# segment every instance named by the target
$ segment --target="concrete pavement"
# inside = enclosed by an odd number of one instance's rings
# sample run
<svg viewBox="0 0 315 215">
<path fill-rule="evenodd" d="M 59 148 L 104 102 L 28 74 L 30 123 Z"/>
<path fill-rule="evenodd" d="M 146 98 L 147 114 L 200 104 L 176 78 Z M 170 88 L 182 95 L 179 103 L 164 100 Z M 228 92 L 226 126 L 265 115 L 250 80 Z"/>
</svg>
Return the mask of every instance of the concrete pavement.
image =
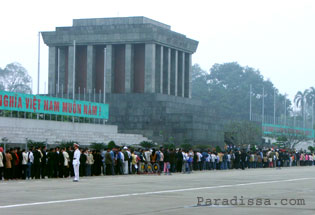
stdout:
<svg viewBox="0 0 315 215">
<path fill-rule="evenodd" d="M 19 214 L 56 214 L 60 215 L 65 214 L 129 214 L 181 214 L 268 214 L 300 214 L 315 214 L 315 166 L 311 167 L 297 167 L 277 169 L 260 169 L 195 172 L 191 174 L 155 175 L 102 176 L 81 178 L 80 183 L 73 183 L 71 179 L 53 179 L 22 181 L 0 181 L 0 215 Z"/>
</svg>

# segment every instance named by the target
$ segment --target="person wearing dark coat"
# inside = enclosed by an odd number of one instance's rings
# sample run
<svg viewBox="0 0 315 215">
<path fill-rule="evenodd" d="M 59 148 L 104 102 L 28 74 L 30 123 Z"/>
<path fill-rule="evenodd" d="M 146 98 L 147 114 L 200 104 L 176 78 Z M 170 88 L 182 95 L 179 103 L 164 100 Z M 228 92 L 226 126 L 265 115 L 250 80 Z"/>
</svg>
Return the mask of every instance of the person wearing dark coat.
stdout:
<svg viewBox="0 0 315 215">
<path fill-rule="evenodd" d="M 170 158 L 169 149 L 165 149 L 163 153 L 164 155 L 164 173 L 166 174 L 170 174 Z"/>
<path fill-rule="evenodd" d="M 64 160 L 63 149 L 60 149 L 58 156 L 58 174 L 59 178 L 63 178 L 64 176 Z"/>
<path fill-rule="evenodd" d="M 86 168 L 84 167 L 86 167 L 85 163 L 86 164 L 87 157 L 85 153 L 86 150 L 82 150 L 81 148 L 80 152 L 81 151 L 80 161 L 79 174 L 80 177 L 85 176 Z"/>
<path fill-rule="evenodd" d="M 41 151 L 42 151 L 43 156 L 41 160 L 41 177 L 44 179 L 47 175 L 47 150 L 46 146 L 44 147 L 43 147 Z"/>
<path fill-rule="evenodd" d="M 48 178 L 52 178 L 53 176 L 53 169 L 54 171 L 53 164 L 53 156 L 54 158 L 53 154 L 55 153 L 54 149 L 50 149 L 48 153 L 47 154 L 47 174 Z"/>
<path fill-rule="evenodd" d="M 67 150 L 69 157 L 70 160 L 69 163 L 72 164 L 73 160 L 74 152 L 72 147 L 68 147 L 68 150 Z M 69 169 L 71 177 L 75 176 L 74 175 L 74 171 L 73 166 L 74 165 L 69 165 Z"/>
<path fill-rule="evenodd" d="M 240 157 L 240 161 L 242 170 L 246 169 L 245 168 L 245 167 L 247 160 L 247 154 L 245 150 L 244 149 L 241 153 Z"/>
<path fill-rule="evenodd" d="M 176 155 L 176 153 L 174 149 L 171 149 L 170 151 L 169 158 L 170 166 L 170 170 L 172 173 L 175 172 Z"/>
<path fill-rule="evenodd" d="M 37 148 L 33 151 L 34 161 L 34 173 L 35 179 L 40 179 L 40 175 L 41 163 L 41 153 L 39 151 L 39 147 L 35 147 Z"/>
<path fill-rule="evenodd" d="M 108 148 L 106 153 L 105 154 L 105 159 L 106 171 L 106 175 L 112 175 L 112 167 L 113 161 L 110 153 L 110 149 Z"/>
<path fill-rule="evenodd" d="M 12 177 L 13 179 L 17 179 L 16 174 L 17 176 L 17 167 L 16 163 L 20 162 L 19 161 L 19 158 L 16 153 L 16 149 L 11 148 L 10 151 L 10 152 L 12 156 L 11 164 L 12 168 Z"/>
<path fill-rule="evenodd" d="M 16 168 L 17 166 L 16 171 L 16 178 L 21 179 L 22 177 L 22 168 L 23 170 L 22 165 L 22 161 L 23 159 L 22 154 L 22 150 L 21 152 L 20 147 L 17 147 L 16 149 L 16 153 L 19 159 L 19 162 L 15 163 L 17 164 Z"/>
<path fill-rule="evenodd" d="M 237 151 L 236 151 L 234 155 L 235 155 L 235 158 L 234 163 L 235 169 L 239 169 L 240 165 L 240 161 L 241 157 L 240 159 L 241 152 L 239 150 Z"/>
<path fill-rule="evenodd" d="M 176 159 L 177 161 L 176 166 L 177 172 L 181 172 L 182 170 L 183 160 L 183 156 L 182 149 L 179 149 L 176 155 Z"/>
<path fill-rule="evenodd" d="M 97 176 L 101 175 L 102 159 L 101 154 L 99 150 L 97 150 L 94 155 L 95 156 L 94 159 L 94 174 Z"/>
</svg>

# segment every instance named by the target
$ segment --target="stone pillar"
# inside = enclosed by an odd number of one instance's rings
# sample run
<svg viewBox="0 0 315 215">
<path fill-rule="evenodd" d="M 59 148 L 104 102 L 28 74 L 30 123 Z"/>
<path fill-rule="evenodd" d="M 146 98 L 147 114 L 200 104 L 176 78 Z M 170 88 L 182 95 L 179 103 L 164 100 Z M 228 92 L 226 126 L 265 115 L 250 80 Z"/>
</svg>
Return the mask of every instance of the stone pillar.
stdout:
<svg viewBox="0 0 315 215">
<path fill-rule="evenodd" d="M 176 50 L 171 50 L 171 84 L 170 82 L 171 88 L 171 95 L 177 96 L 177 90 L 178 68 L 178 51 Z"/>
<path fill-rule="evenodd" d="M 170 48 L 166 47 L 164 47 L 163 50 L 163 93 L 166 94 L 170 95 L 170 79 L 171 63 L 170 65 L 171 59 L 171 55 Z"/>
<path fill-rule="evenodd" d="M 113 91 L 114 74 L 113 61 L 113 46 L 111 45 L 106 45 L 106 79 L 106 93 L 112 93 Z"/>
<path fill-rule="evenodd" d="M 185 70 L 185 53 L 183 52 L 179 52 L 178 55 L 178 83 L 177 81 L 178 86 L 177 95 L 181 97 L 184 97 L 184 88 L 185 82 L 184 84 Z"/>
<path fill-rule="evenodd" d="M 155 49 L 156 45 L 154 44 L 145 44 L 145 78 L 145 88 L 144 92 L 147 93 L 154 93 L 155 91 Z"/>
<path fill-rule="evenodd" d="M 71 96 L 72 95 L 73 89 L 73 65 L 74 61 L 73 63 L 74 57 L 74 46 L 72 45 L 68 47 L 68 87 L 67 85 L 68 92 Z"/>
<path fill-rule="evenodd" d="M 163 46 L 156 46 L 156 60 L 155 62 L 156 64 L 155 69 L 156 67 L 155 73 L 156 71 L 155 78 L 155 92 L 158 93 L 162 94 L 163 92 Z"/>
<path fill-rule="evenodd" d="M 65 89 L 66 89 L 65 83 L 66 84 L 65 80 L 66 78 L 66 53 L 67 49 L 64 47 L 60 48 L 59 49 L 59 60 L 58 64 L 59 68 L 59 93 L 65 94 L 66 93 Z M 61 91 L 64 90 L 64 92 Z"/>
<path fill-rule="evenodd" d="M 56 76 L 57 70 L 57 64 L 56 66 L 57 60 L 57 48 L 55 47 L 49 47 L 49 66 L 48 71 L 49 69 L 48 78 L 48 93 L 51 94 L 55 94 L 56 90 L 56 82 L 57 74 Z"/>
<path fill-rule="evenodd" d="M 134 71 L 133 58 L 134 60 L 133 53 L 133 46 L 130 44 L 126 44 L 125 47 L 125 93 L 131 93 L 133 92 L 134 84 Z"/>
<path fill-rule="evenodd" d="M 92 91 L 95 87 L 95 59 L 94 61 L 95 51 L 93 45 L 88 45 L 87 48 L 87 77 L 86 81 L 87 81 L 86 85 L 87 87 L 86 92 L 90 92 L 90 90 Z"/>
<path fill-rule="evenodd" d="M 185 83 L 184 92 L 184 96 L 188 98 L 191 98 L 191 78 L 192 62 L 192 58 L 191 54 L 187 53 L 185 55 Z"/>
</svg>

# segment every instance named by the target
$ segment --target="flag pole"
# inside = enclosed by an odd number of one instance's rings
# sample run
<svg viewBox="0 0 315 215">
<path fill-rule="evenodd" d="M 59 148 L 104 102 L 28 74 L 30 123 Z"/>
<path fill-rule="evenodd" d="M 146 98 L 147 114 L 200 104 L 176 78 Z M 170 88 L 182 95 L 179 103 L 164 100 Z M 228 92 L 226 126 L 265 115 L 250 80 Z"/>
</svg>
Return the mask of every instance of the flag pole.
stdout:
<svg viewBox="0 0 315 215">
<path fill-rule="evenodd" d="M 276 90 L 274 87 L 274 126 L 276 123 Z"/>
<path fill-rule="evenodd" d="M 73 100 L 75 100 L 75 72 L 76 58 L 75 59 L 76 55 L 76 42 L 74 39 L 73 43 L 74 49 L 73 64 Z"/>
<path fill-rule="evenodd" d="M 38 32 L 38 67 L 37 82 L 37 94 L 39 94 L 39 90 L 40 78 L 40 32 Z"/>
<path fill-rule="evenodd" d="M 250 118 L 249 116 L 251 122 L 252 118 L 252 84 L 250 84 Z"/>
<path fill-rule="evenodd" d="M 264 96 L 265 98 L 264 91 L 264 87 L 263 85 L 263 89 L 262 102 L 262 124 L 264 124 L 264 104 L 265 106 L 264 101 Z"/>
<path fill-rule="evenodd" d="M 103 101 L 105 105 L 106 103 L 106 53 L 107 55 L 106 46 L 104 49 L 104 82 L 103 86 L 104 86 L 103 92 L 104 96 L 103 94 Z M 106 124 L 106 119 L 103 120 L 104 124 Z"/>
</svg>

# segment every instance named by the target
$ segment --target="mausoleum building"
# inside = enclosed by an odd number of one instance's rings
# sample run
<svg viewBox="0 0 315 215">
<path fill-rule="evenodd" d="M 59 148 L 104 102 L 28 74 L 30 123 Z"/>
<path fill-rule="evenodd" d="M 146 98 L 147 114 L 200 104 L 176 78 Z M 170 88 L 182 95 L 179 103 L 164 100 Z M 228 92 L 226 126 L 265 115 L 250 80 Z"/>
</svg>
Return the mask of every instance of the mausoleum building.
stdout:
<svg viewBox="0 0 315 215">
<path fill-rule="evenodd" d="M 48 88 L 49 94 L 61 93 L 65 94 L 69 92 L 72 93 L 74 86 L 76 93 L 90 92 L 95 89 L 96 92 L 103 94 L 105 82 L 106 93 L 155 93 L 191 98 L 191 79 L 192 55 L 196 50 L 198 45 L 197 41 L 187 38 L 185 35 L 172 31 L 170 26 L 145 17 L 127 17 L 125 18 L 111 18 L 77 19 L 73 20 L 73 26 L 69 27 L 57 27 L 55 31 L 47 32 L 42 32 L 43 40 L 49 47 L 49 81 Z M 75 70 L 75 76 L 72 74 Z"/>
</svg>

